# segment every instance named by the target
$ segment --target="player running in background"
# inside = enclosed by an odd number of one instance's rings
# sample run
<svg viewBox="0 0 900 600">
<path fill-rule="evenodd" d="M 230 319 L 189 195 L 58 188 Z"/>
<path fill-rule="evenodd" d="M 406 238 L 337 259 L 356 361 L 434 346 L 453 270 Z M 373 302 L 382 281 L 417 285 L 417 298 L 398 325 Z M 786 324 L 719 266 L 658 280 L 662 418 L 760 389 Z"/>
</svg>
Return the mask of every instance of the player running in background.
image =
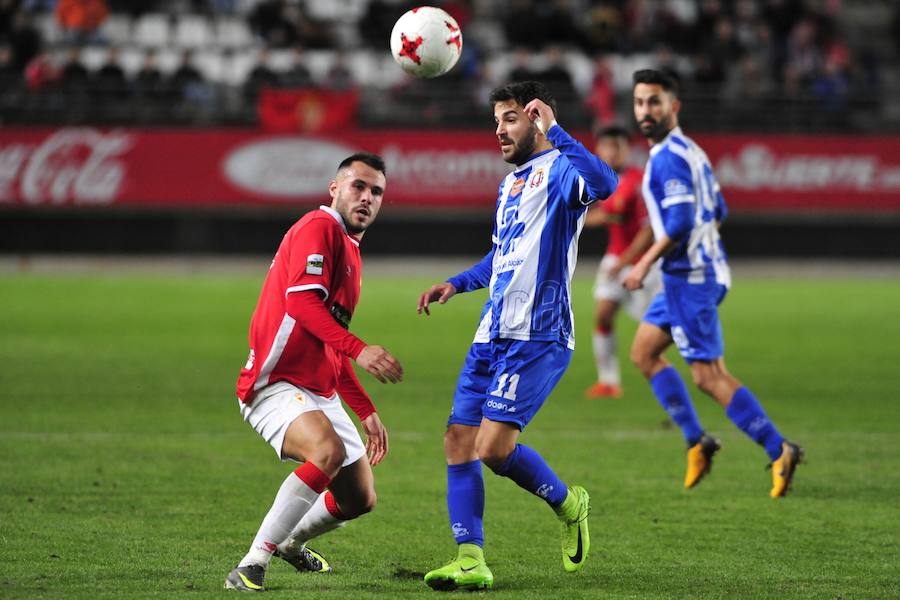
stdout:
<svg viewBox="0 0 900 600">
<path fill-rule="evenodd" d="M 617 189 L 602 205 L 596 204 L 589 209 L 585 222 L 586 227 L 606 226 L 609 235 L 606 252 L 599 265 L 593 291 L 596 304 L 593 338 L 593 349 L 598 376 L 597 381 L 584 392 L 588 398 L 621 397 L 622 391 L 616 336 L 614 332 L 615 315 L 621 307 L 638 322 L 662 284 L 658 267 L 652 269 L 645 280 L 643 289 L 631 291 L 625 290 L 622 284 L 632 265 L 652 244 L 653 236 L 641 194 L 642 169 L 626 165 L 631 150 L 628 131 L 622 127 L 612 126 L 600 131 L 594 152 L 618 173 L 619 181 Z"/>
<path fill-rule="evenodd" d="M 494 578 L 484 559 L 482 523 L 485 499 L 482 464 L 546 501 L 563 524 L 562 559 L 566 572 L 582 569 L 589 551 L 588 523 L 589 495 L 582 486 L 567 486 L 536 451 L 517 442 L 520 433 L 537 412 L 567 368 L 574 346 L 574 325 L 571 307 L 571 278 L 577 255 L 577 242 L 589 203 L 608 197 L 617 187 L 615 172 L 576 141 L 556 123 L 555 101 L 538 82 L 521 82 L 497 88 L 490 95 L 502 157 L 515 167 L 499 187 L 491 251 L 472 268 L 428 289 L 419 297 L 418 312 L 429 314 L 429 302 L 445 303 L 455 294 L 490 287 L 490 295 L 458 381 L 444 439 L 448 481 L 447 500 L 452 534 L 459 548 L 456 560 L 425 575 L 425 582 L 434 589 L 471 589 L 491 587 Z"/>
<path fill-rule="evenodd" d="M 689 363 L 695 384 L 724 407 L 727 417 L 754 441 L 763 446 L 772 462 L 772 498 L 787 494 L 795 471 L 803 456 L 802 448 L 786 440 L 774 426 L 751 391 L 725 369 L 722 331 L 717 309 L 730 287 L 730 272 L 718 230 L 726 214 L 726 205 L 706 154 L 678 126 L 680 104 L 676 80 L 664 72 L 648 69 L 634 72 L 634 115 L 644 136 L 652 143 L 642 188 L 656 240 L 624 279 L 627 290 L 640 289 L 652 265 L 662 257 L 663 289 L 654 299 L 636 333 L 631 352 L 632 359 L 647 379 L 661 405 L 681 428 L 688 446 L 685 488 L 694 487 L 709 471 L 720 442 L 704 432 L 683 382 L 675 369 L 662 356 L 673 340 L 684 359 Z"/>
<path fill-rule="evenodd" d="M 331 569 L 322 556 L 305 547 L 305 542 L 372 510 L 376 499 L 371 466 L 379 463 L 388 451 L 388 435 L 372 402 L 360 384 L 350 363 L 351 359 L 382 382 L 400 382 L 403 373 L 399 362 L 380 346 L 368 345 L 347 330 L 359 297 L 361 271 L 360 240 L 379 212 L 385 187 L 385 165 L 379 156 L 359 152 L 342 161 L 329 187 L 332 203 L 304 215 L 285 235 L 272 262 L 250 325 L 250 354 L 236 384 L 241 415 L 275 450 L 280 459 L 302 462 L 282 484 L 245 557 L 227 577 L 224 587 L 244 591 L 264 591 L 264 577 L 271 557 L 276 554 L 299 570 L 326 571 Z M 361 420 L 367 439 L 365 446 L 340 401 L 346 402 Z"/>
</svg>

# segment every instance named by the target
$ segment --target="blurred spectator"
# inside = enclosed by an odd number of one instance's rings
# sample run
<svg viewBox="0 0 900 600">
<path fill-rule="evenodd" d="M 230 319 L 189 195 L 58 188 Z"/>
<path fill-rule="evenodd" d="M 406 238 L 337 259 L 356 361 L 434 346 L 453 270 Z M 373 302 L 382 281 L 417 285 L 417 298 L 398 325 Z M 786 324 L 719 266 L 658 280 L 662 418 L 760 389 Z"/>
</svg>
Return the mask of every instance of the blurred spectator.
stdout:
<svg viewBox="0 0 900 600">
<path fill-rule="evenodd" d="M 532 61 L 532 55 L 525 47 L 518 47 L 514 54 L 514 63 L 508 77 L 509 81 L 514 82 L 528 81 L 534 79 L 538 76 L 531 65 Z"/>
<path fill-rule="evenodd" d="M 77 46 L 71 46 L 68 51 L 66 60 L 60 72 L 60 85 L 67 98 L 78 100 L 84 102 L 90 87 L 90 76 L 88 71 L 81 61 L 81 49 Z"/>
<path fill-rule="evenodd" d="M 585 102 L 592 118 L 592 129 L 597 130 L 612 124 L 616 121 L 616 101 L 612 71 L 607 61 L 602 55 L 598 55 L 594 64 L 594 73 L 590 93 Z"/>
<path fill-rule="evenodd" d="M 543 83 L 558 102 L 571 102 L 577 99 L 577 95 L 571 75 L 565 65 L 565 57 L 561 48 L 555 45 L 548 46 L 545 54 L 547 61 L 547 67 L 536 74 L 535 78 Z"/>
<path fill-rule="evenodd" d="M 367 46 L 375 48 L 384 48 L 389 42 L 391 32 L 396 21 L 409 9 L 417 5 L 409 1 L 401 2 L 390 2 L 383 0 L 370 0 L 363 15 L 358 24 L 360 37 Z"/>
<path fill-rule="evenodd" d="M 540 49 L 546 43 L 545 26 L 539 19 L 534 0 L 510 0 L 508 10 L 504 16 L 503 22 L 505 35 L 510 45 L 521 48 Z"/>
<path fill-rule="evenodd" d="M 21 72 L 41 50 L 42 45 L 41 35 L 33 25 L 30 16 L 23 12 L 13 13 L 10 29 L 6 36 L 12 53 L 12 62 L 15 68 Z"/>
<path fill-rule="evenodd" d="M 294 46 L 292 53 L 292 62 L 291 66 L 288 70 L 281 74 L 281 85 L 288 88 L 301 88 L 314 87 L 314 82 L 310 71 L 305 62 L 305 58 L 303 48 L 299 46 Z"/>
<path fill-rule="evenodd" d="M 741 49 L 735 34 L 734 23 L 730 18 L 722 16 L 715 22 L 714 35 L 703 47 L 700 54 L 694 79 L 699 83 L 703 84 L 714 93 L 725 80 L 727 71 L 730 65 L 736 64 L 738 59 L 741 55 Z"/>
<path fill-rule="evenodd" d="M 25 70 L 25 78 L 28 89 L 34 92 L 42 92 L 50 89 L 58 83 L 60 73 L 47 53 L 43 52 L 32 59 L 27 66 Z"/>
<path fill-rule="evenodd" d="M 211 90 L 207 85 L 202 74 L 193 64 L 193 53 L 189 50 L 185 50 L 182 54 L 180 64 L 170 77 L 168 84 L 170 94 L 177 100 L 183 100 L 189 103 L 205 104 L 210 100 Z"/>
<path fill-rule="evenodd" d="M 787 47 L 786 64 L 786 79 L 789 79 L 802 87 L 808 85 L 822 70 L 824 62 L 822 52 L 816 43 L 816 23 L 810 18 L 805 18 L 796 25 L 790 35 Z"/>
<path fill-rule="evenodd" d="M 125 73 L 119 62 L 120 56 L 120 52 L 118 48 L 110 48 L 106 63 L 98 69 L 94 76 L 95 85 L 97 94 L 101 99 L 108 100 L 123 100 L 128 96 L 129 88 Z"/>
<path fill-rule="evenodd" d="M 267 48 L 261 48 L 258 53 L 256 63 L 249 73 L 244 84 L 244 97 L 255 104 L 257 98 L 260 90 L 265 87 L 275 87 L 280 83 L 279 76 L 269 65 L 269 52 Z"/>
<path fill-rule="evenodd" d="M 345 55 L 341 52 L 336 52 L 334 62 L 327 72 L 325 79 L 325 88 L 335 91 L 348 91 L 356 88 L 356 82 L 354 77 L 347 65 Z"/>
<path fill-rule="evenodd" d="M 16 68 L 13 62 L 13 58 L 12 49 L 7 45 L 0 45 L 0 94 L 6 91 L 19 88 L 23 80 L 23 75 L 22 71 Z"/>
<path fill-rule="evenodd" d="M 134 81 L 135 91 L 138 96 L 151 99 L 157 99 L 163 96 L 164 92 L 164 81 L 162 73 L 159 69 L 156 62 L 156 52 L 152 49 L 146 51 L 141 67 L 136 74 Z"/>
<path fill-rule="evenodd" d="M 588 44 L 592 49 L 607 52 L 617 50 L 622 44 L 622 38 L 625 34 L 624 27 L 624 16 L 620 8 L 607 3 L 601 3 L 591 7 L 587 13 L 586 38 Z"/>
<path fill-rule="evenodd" d="M 253 30 L 269 47 L 278 48 L 290 47 L 299 43 L 312 48 L 334 48 L 334 43 L 327 25 L 313 20 L 302 10 L 302 5 L 295 2 L 287 2 L 283 0 L 264 0 L 257 4 L 249 17 L 249 22 Z"/>
<path fill-rule="evenodd" d="M 55 10 L 55 18 L 65 33 L 66 39 L 71 43 L 81 44 L 102 41 L 102 37 L 99 28 L 109 15 L 109 10 L 104 0 L 58 0 Z"/>
</svg>

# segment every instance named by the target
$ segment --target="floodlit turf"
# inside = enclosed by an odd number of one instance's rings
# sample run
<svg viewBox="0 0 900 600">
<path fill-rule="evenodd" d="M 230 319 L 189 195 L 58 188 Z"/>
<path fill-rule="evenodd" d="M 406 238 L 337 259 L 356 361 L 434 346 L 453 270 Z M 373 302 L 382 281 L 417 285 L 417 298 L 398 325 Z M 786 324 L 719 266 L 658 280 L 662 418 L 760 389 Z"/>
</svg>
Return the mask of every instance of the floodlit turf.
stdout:
<svg viewBox="0 0 900 600">
<path fill-rule="evenodd" d="M 744 438 L 711 400 L 694 395 L 703 424 L 724 442 L 712 473 L 695 491 L 683 491 L 684 444 L 631 366 L 624 367 L 625 398 L 590 402 L 580 395 L 591 382 L 589 281 L 576 281 L 579 346 L 567 375 L 521 439 L 541 452 L 566 481 L 582 484 L 592 493 L 591 557 L 584 571 L 570 576 L 562 571 L 556 521 L 548 507 L 510 482 L 487 473 L 486 552 L 497 582 L 491 596 L 510 598 L 630 597 L 635 598 L 733 597 L 880 598 L 900 596 L 900 281 L 739 280 L 722 310 L 731 371 L 752 387 L 781 431 L 807 448 L 808 464 L 801 466 L 792 496 L 775 502 L 768 497 L 770 479 L 763 451 Z M 5 276 L 0 279 L 0 379 L 3 413 L 0 425 L 0 597 L 220 596 L 224 577 L 244 553 L 288 468 L 238 416 L 233 381 L 246 358 L 246 330 L 263 273 L 259 277 L 187 276 Z M 427 319 L 414 314 L 415 297 L 431 280 L 367 277 L 353 330 L 370 342 L 386 345 L 404 363 L 406 382 L 384 387 L 363 373 L 392 437 L 388 461 L 376 469 L 379 503 L 375 512 L 314 544 L 336 567 L 331 575 L 299 575 L 275 559 L 266 581 L 275 597 L 349 598 L 435 596 L 421 581 L 422 574 L 454 556 L 444 503 L 445 483 L 441 438 L 456 375 L 474 330 L 483 294 L 459 296 Z M 621 320 L 623 354 L 634 325 Z"/>
</svg>

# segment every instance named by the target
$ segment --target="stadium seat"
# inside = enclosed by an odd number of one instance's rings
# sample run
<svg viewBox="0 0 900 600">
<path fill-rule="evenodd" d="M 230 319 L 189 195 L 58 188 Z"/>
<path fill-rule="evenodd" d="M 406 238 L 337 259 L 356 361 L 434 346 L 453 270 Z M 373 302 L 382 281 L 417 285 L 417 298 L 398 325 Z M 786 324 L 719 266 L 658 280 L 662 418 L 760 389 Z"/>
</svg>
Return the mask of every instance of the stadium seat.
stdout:
<svg viewBox="0 0 900 600">
<path fill-rule="evenodd" d="M 119 46 L 127 44 L 131 42 L 132 25 L 131 20 L 126 14 L 110 14 L 101 27 L 101 32 L 105 40 L 112 45 Z"/>
<path fill-rule="evenodd" d="M 158 48 L 168 45 L 170 40 L 170 21 L 167 15 L 159 13 L 147 13 L 138 18 L 134 26 L 133 38 L 139 46 Z"/>
<path fill-rule="evenodd" d="M 222 48 L 245 48 L 253 45 L 253 36 L 245 20 L 239 18 L 229 17 L 221 17 L 215 21 L 214 30 L 216 45 Z"/>
<path fill-rule="evenodd" d="M 173 40 L 178 47 L 195 49 L 206 48 L 211 45 L 213 38 L 213 32 L 209 21 L 204 17 L 200 15 L 183 15 L 178 18 L 175 25 Z"/>
</svg>

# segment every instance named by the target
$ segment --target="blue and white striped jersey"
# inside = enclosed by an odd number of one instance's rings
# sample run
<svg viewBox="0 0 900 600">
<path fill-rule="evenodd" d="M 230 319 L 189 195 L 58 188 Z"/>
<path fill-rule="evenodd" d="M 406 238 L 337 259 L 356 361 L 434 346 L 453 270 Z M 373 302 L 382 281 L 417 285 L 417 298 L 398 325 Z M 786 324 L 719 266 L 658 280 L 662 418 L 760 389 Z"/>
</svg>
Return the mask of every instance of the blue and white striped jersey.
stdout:
<svg viewBox="0 0 900 600">
<path fill-rule="evenodd" d="M 583 225 L 587 207 L 594 201 L 608 197 L 617 187 L 617 176 L 611 168 L 584 148 L 558 125 L 553 125 L 547 135 L 554 148 L 533 156 L 504 179 L 499 188 L 491 250 L 478 264 L 448 280 L 460 293 L 489 286 L 490 294 L 474 342 L 484 342 L 499 338 L 536 341 L 554 341 L 574 349 L 574 319 L 571 307 L 571 279 L 576 263 L 578 238 Z"/>
<path fill-rule="evenodd" d="M 664 234 L 678 243 L 662 260 L 663 273 L 686 277 L 689 283 L 703 283 L 707 277 L 714 277 L 716 282 L 730 287 L 730 269 L 717 227 L 726 217 L 727 208 L 718 183 L 715 179 L 709 159 L 701 148 L 676 127 L 663 140 L 652 147 L 643 180 L 643 195 L 654 234 L 658 240 Z"/>
</svg>

